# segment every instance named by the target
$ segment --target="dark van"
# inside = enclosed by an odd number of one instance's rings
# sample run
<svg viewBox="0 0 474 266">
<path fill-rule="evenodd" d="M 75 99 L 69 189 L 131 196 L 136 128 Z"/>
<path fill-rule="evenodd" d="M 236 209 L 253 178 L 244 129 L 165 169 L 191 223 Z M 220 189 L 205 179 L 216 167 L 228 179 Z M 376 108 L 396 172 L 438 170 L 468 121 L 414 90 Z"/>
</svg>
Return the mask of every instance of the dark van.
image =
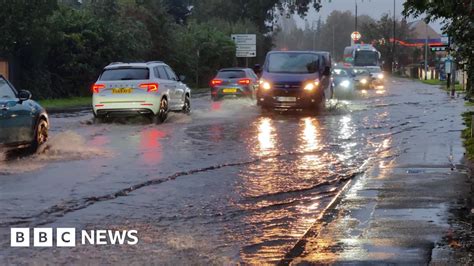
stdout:
<svg viewBox="0 0 474 266">
<path fill-rule="evenodd" d="M 331 84 L 330 80 L 331 70 L 331 59 L 330 54 L 326 52 L 304 51 L 272 51 L 267 54 L 257 94 L 258 104 L 264 109 L 301 109 L 316 110 L 324 106 L 326 97 L 331 98 Z"/>
</svg>

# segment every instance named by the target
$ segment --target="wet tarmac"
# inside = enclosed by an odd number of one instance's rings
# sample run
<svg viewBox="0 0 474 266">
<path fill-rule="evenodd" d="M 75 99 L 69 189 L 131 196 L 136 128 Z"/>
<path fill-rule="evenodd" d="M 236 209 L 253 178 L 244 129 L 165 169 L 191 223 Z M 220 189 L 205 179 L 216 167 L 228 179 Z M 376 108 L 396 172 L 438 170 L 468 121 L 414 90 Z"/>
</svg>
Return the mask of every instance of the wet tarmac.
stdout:
<svg viewBox="0 0 474 266">
<path fill-rule="evenodd" d="M 376 167 L 382 171 L 399 157 L 397 163 L 408 164 L 416 160 L 417 164 L 452 166 L 458 162 L 463 151 L 459 136 L 462 129 L 459 114 L 464 109 L 462 99 L 452 99 L 435 87 L 404 79 L 389 80 L 386 90 L 361 93 L 356 99 L 328 102 L 326 111 L 315 116 L 298 113 L 262 114 L 252 101 L 234 100 L 212 103 L 207 95 L 199 95 L 193 99 L 193 111 L 190 115 L 172 114 L 164 125 L 151 125 L 139 119 L 120 121 L 104 124 L 93 124 L 91 113 L 52 114 L 51 140 L 48 145 L 35 155 L 25 157 L 19 156 L 0 164 L 0 261 L 17 264 L 34 261 L 58 263 L 135 263 L 180 264 L 279 263 L 325 213 L 326 209 L 356 180 Z M 74 227 L 78 229 L 138 229 L 139 244 L 135 246 L 80 246 L 73 248 L 10 248 L 10 227 Z M 431 145 L 430 139 L 440 145 Z"/>
</svg>

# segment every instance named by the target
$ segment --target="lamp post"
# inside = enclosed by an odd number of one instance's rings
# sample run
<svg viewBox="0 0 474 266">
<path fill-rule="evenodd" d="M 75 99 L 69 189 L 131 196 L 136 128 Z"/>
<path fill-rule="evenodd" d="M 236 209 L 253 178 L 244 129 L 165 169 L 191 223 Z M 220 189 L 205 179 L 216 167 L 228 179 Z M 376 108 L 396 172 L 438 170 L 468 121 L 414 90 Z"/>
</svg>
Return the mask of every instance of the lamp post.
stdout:
<svg viewBox="0 0 474 266">
<path fill-rule="evenodd" d="M 396 4 L 395 0 L 393 2 L 393 34 L 392 51 L 392 74 L 395 70 L 396 62 L 395 63 L 396 55 L 395 57 L 396 41 Z"/>
<path fill-rule="evenodd" d="M 358 31 L 358 9 L 357 0 L 355 0 L 355 31 Z"/>
</svg>

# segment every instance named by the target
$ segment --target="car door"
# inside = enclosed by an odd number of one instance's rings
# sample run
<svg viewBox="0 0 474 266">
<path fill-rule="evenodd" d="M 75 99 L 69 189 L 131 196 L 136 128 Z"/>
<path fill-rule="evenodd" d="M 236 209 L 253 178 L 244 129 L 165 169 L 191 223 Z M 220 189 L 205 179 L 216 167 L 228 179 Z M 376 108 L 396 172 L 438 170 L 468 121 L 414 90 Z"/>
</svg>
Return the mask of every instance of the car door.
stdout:
<svg viewBox="0 0 474 266">
<path fill-rule="evenodd" d="M 20 102 L 17 96 L 17 92 L 4 78 L 0 78 L 0 143 L 5 144 L 13 144 L 17 143 L 30 142 L 33 136 L 34 126 L 33 108 L 30 101 L 26 101 Z"/>
<path fill-rule="evenodd" d="M 172 96 L 173 100 L 172 105 L 174 110 L 180 109 L 184 103 L 184 90 L 185 92 L 184 85 L 179 80 L 179 79 L 172 69 L 168 66 L 164 66 L 165 70 L 167 73 L 173 85 L 173 90 L 171 93 L 174 95 Z"/>
<path fill-rule="evenodd" d="M 173 104 L 172 102 L 174 97 L 173 96 L 175 84 L 174 83 L 168 75 L 166 71 L 164 66 L 157 66 L 156 69 L 157 69 L 160 80 L 160 87 L 163 87 L 165 92 L 166 90 L 168 94 L 168 102 L 170 108 Z"/>
</svg>

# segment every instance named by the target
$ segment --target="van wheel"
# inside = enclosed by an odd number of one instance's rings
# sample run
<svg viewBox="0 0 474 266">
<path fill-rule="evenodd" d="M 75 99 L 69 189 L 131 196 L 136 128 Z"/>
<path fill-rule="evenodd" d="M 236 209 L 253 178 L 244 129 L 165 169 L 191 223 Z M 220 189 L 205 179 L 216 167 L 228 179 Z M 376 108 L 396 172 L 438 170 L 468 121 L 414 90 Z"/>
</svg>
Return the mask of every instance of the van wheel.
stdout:
<svg viewBox="0 0 474 266">
<path fill-rule="evenodd" d="M 31 147 L 33 151 L 35 151 L 42 145 L 47 142 L 47 141 L 49 137 L 48 128 L 48 124 L 46 120 L 41 118 L 37 125 L 35 131 L 35 136 L 32 143 Z"/>
</svg>

